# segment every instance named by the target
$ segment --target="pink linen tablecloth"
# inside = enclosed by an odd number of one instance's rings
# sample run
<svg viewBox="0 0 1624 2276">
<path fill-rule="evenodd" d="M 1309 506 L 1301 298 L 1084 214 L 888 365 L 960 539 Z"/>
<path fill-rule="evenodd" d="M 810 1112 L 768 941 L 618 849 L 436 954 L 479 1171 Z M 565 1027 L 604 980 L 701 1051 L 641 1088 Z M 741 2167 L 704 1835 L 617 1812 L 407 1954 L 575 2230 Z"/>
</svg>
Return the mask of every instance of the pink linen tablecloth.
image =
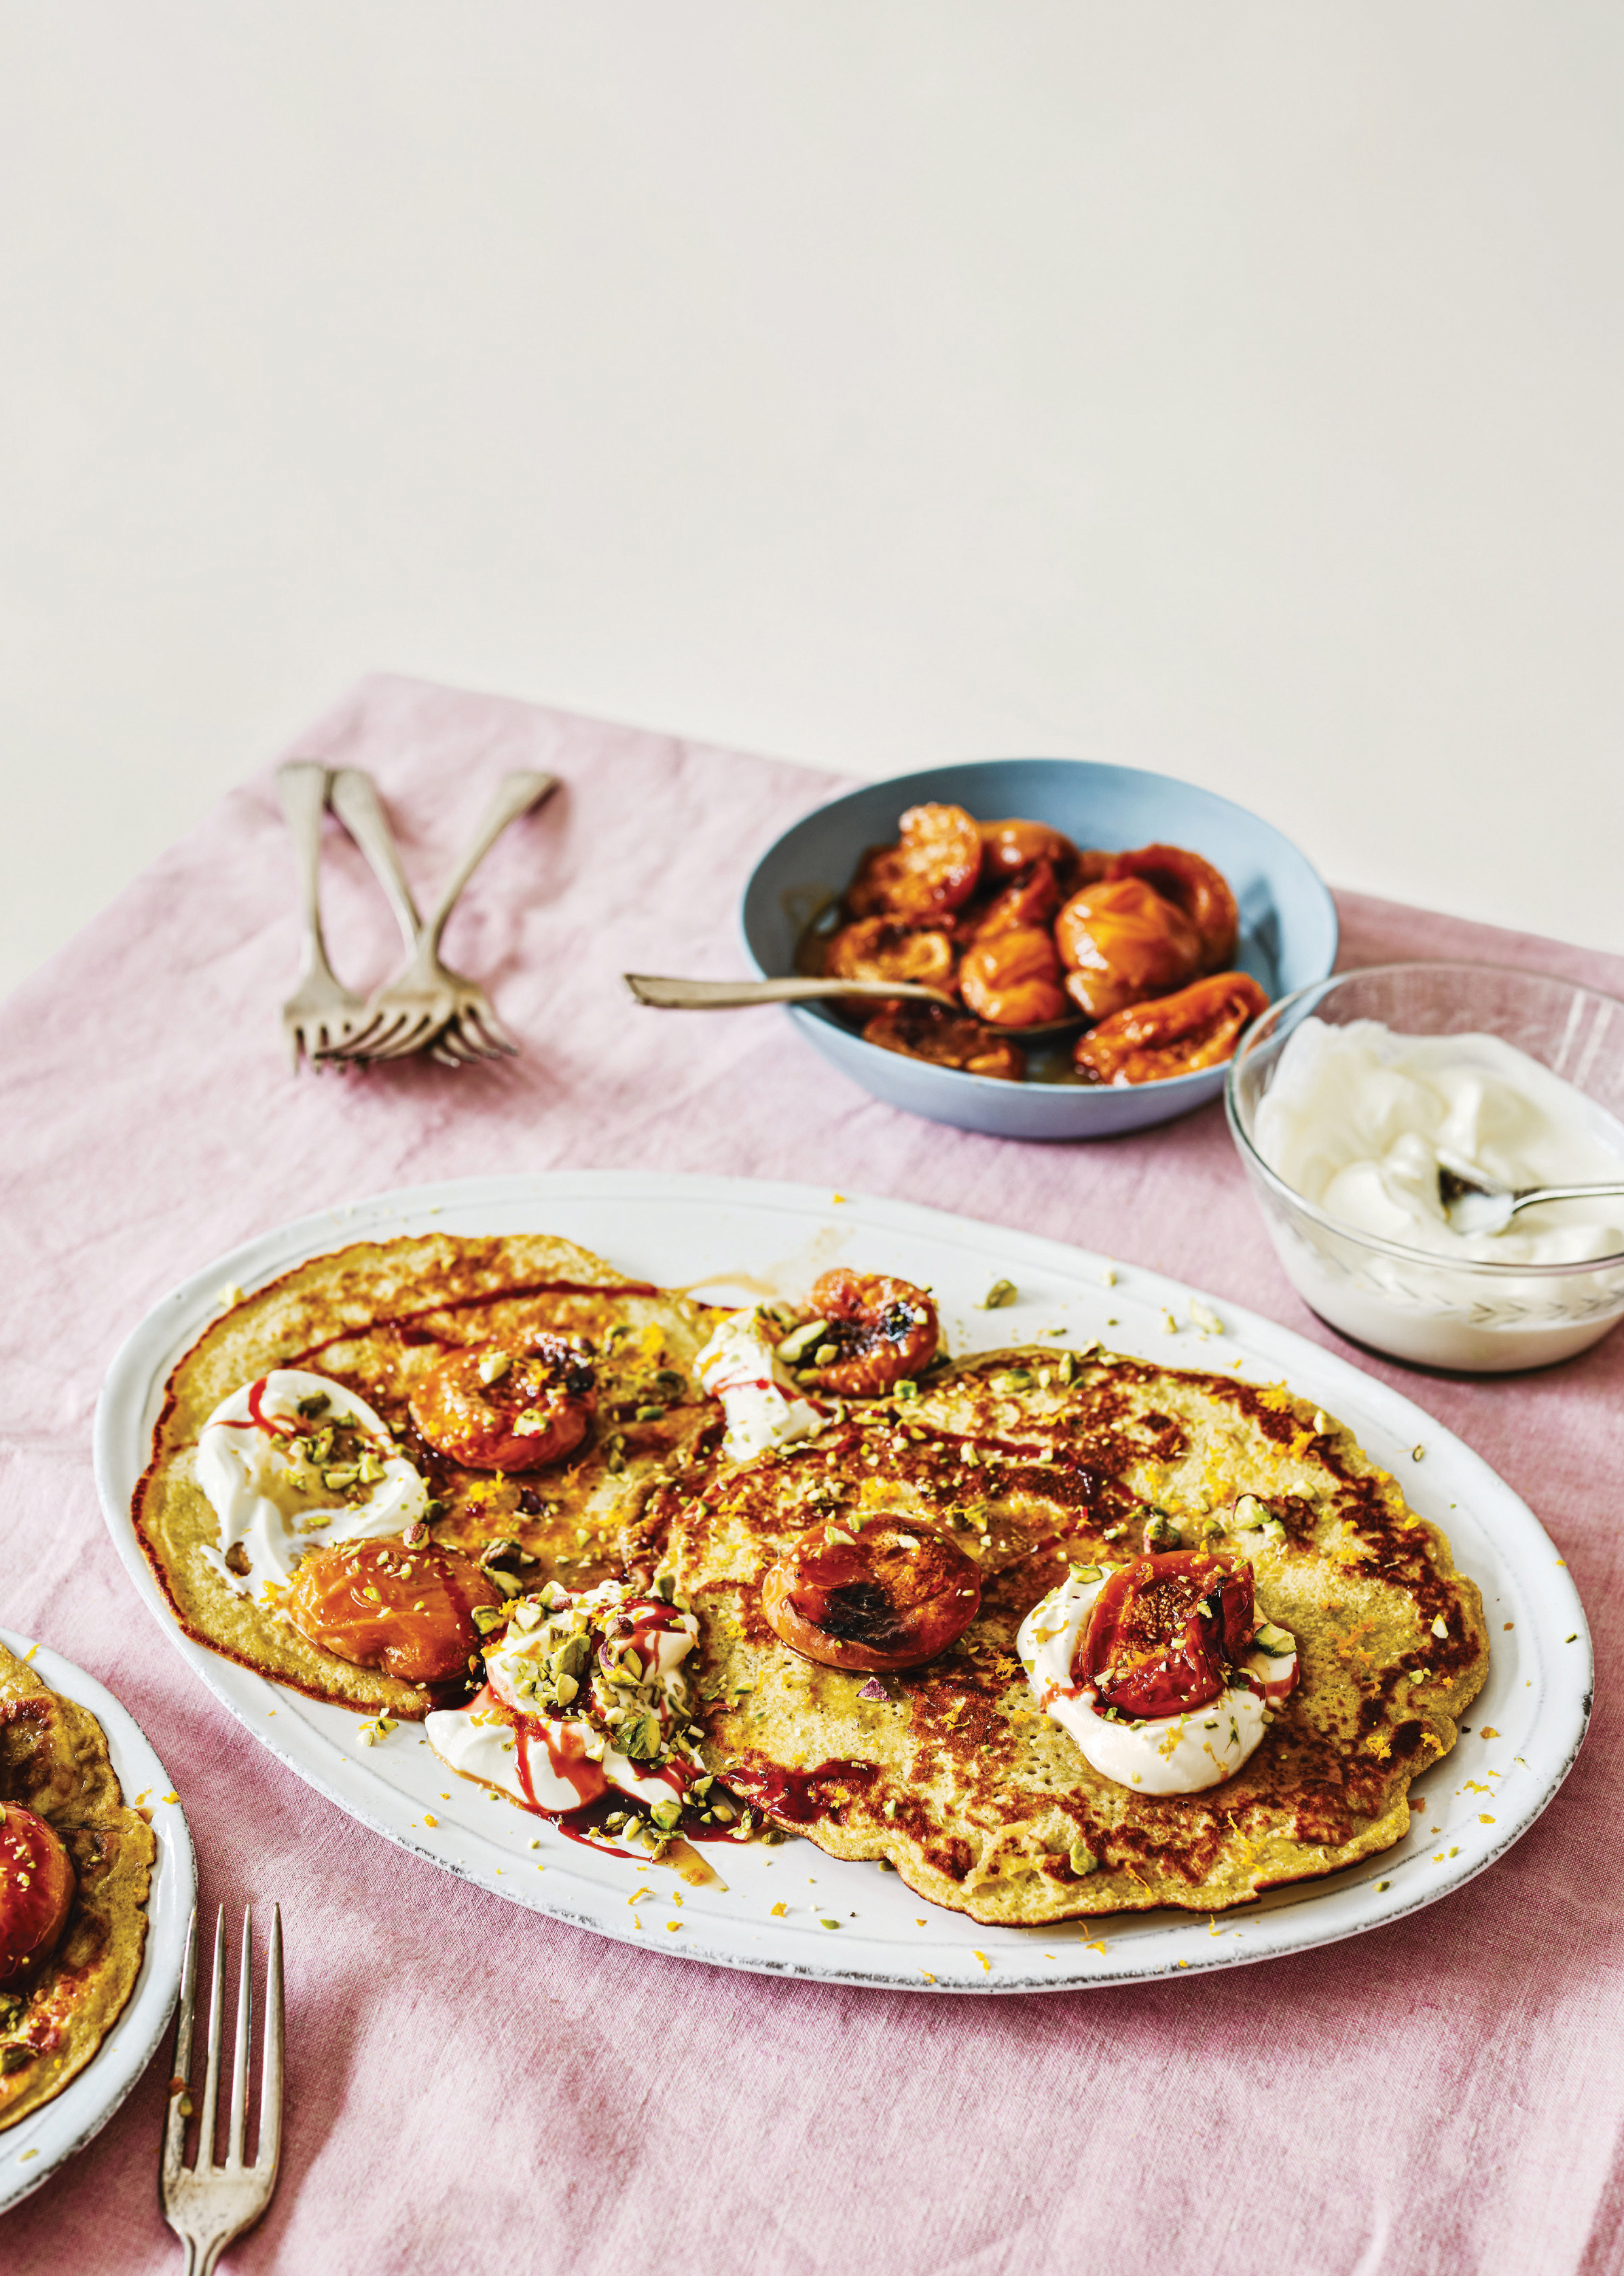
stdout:
<svg viewBox="0 0 1624 2276">
<path fill-rule="evenodd" d="M 1624 1623 L 1616 1479 L 1624 1336 L 1547 1375 L 1509 1381 L 1426 1377 L 1363 1359 L 1474 1445 L 1535 1506 L 1568 1560 L 1590 1612 L 1603 1678 L 1590 1743 L 1554 1805 L 1509 1856 L 1459 1893 L 1399 1924 L 1311 1955 L 1132 1990 L 945 1999 L 764 1979 L 615 1945 L 505 1905 L 366 1832 L 246 1739 L 137 1603 L 103 1528 L 90 1471 L 90 1422 L 102 1370 L 126 1331 L 165 1289 L 240 1240 L 313 1208 L 436 1177 L 595 1165 L 767 1175 L 912 1199 L 1103 1248 L 1255 1308 L 1337 1349 L 1278 1271 L 1216 1106 L 1177 1124 L 1095 1147 L 1016 1146 L 907 1119 L 845 1084 L 772 1011 L 710 1019 L 640 1013 L 622 998 L 621 970 L 736 971 L 733 909 L 752 860 L 782 826 L 831 793 L 827 777 L 500 700 L 383 678 L 365 683 L 298 747 L 376 771 L 419 883 L 431 884 L 504 766 L 551 768 L 567 788 L 498 846 L 451 927 L 451 960 L 486 977 L 527 1048 L 517 1064 L 458 1074 L 419 1065 L 361 1078 L 291 1076 L 273 1018 L 297 962 L 291 865 L 268 774 L 234 792 L 0 1012 L 4 1278 L 0 1617 L 58 1648 L 113 1688 L 147 1728 L 182 1793 L 199 1848 L 204 1906 L 280 1898 L 287 1922 L 291 2059 L 283 2183 L 268 2219 L 227 2256 L 230 2268 L 415 2276 L 613 2270 L 1153 2272 L 1610 2271 L 1624 2265 L 1624 1973 L 1619 1711 L 1608 1677 Z M 156 2206 L 155 2161 L 168 2066 L 162 2058 L 98 2139 L 0 2224 L 0 2271 L 89 2276 L 177 2265 Z M 1624 964 L 1547 942 L 1344 895 L 1344 962 L 1461 953 L 1531 965 L 1624 992 Z M 382 976 L 395 947 L 389 921 L 347 845 L 333 837 L 328 899 L 335 960 L 357 982 Z"/>
</svg>

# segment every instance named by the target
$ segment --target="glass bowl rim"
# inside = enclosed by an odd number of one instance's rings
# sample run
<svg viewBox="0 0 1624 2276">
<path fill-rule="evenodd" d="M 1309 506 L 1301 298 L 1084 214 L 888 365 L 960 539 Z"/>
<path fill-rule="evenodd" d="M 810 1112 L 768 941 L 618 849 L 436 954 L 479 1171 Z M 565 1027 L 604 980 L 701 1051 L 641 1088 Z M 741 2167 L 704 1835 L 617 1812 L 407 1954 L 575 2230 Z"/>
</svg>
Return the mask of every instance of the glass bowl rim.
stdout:
<svg viewBox="0 0 1624 2276">
<path fill-rule="evenodd" d="M 1277 1033 L 1286 1014 L 1324 998 L 1343 982 L 1419 972 L 1506 975 L 1520 980 L 1541 982 L 1575 995 L 1593 996 L 1624 1014 L 1624 1000 L 1587 983 L 1485 960 L 1413 959 L 1338 971 L 1276 1000 L 1248 1028 L 1227 1066 L 1223 1091 L 1226 1119 L 1244 1168 L 1269 1191 L 1333 1235 L 1397 1261 L 1487 1278 L 1566 1278 L 1624 1266 L 1624 1248 L 1600 1258 L 1534 1263 L 1452 1256 L 1411 1247 L 1349 1225 L 1300 1195 L 1264 1160 L 1243 1123 L 1236 1096 L 1237 1077 L 1254 1051 Z"/>
</svg>

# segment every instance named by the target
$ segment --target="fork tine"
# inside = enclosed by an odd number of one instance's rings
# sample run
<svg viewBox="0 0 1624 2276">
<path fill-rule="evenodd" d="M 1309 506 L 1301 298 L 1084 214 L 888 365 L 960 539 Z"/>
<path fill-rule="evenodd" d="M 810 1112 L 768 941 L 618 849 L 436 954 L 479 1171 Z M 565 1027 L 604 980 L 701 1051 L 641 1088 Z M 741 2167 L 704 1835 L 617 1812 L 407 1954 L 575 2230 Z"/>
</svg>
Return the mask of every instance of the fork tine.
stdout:
<svg viewBox="0 0 1624 2276">
<path fill-rule="evenodd" d="M 192 2061 L 198 1952 L 198 1913 L 194 1904 L 189 1925 L 178 2011 L 172 2074 L 168 2100 L 162 2156 L 162 2181 L 166 2191 L 181 2170 L 187 2120 L 188 2088 Z"/>
<path fill-rule="evenodd" d="M 435 1023 L 431 1014 L 425 1012 L 405 1015 L 398 1028 L 391 1032 L 387 1041 L 373 1048 L 370 1055 L 376 1058 L 393 1058 L 410 1055 L 424 1043 L 433 1032 Z"/>
<path fill-rule="evenodd" d="M 245 1906 L 239 1969 L 239 1982 L 226 2158 L 226 2166 L 240 2170 L 244 2162 L 246 2115 L 248 2060 L 253 2008 L 252 1993 L 253 1956 L 251 1906 Z"/>
<path fill-rule="evenodd" d="M 376 1057 L 399 1030 L 408 1015 L 398 1012 L 376 1013 L 336 1050 L 334 1056 L 350 1058 L 372 1058 Z"/>
<path fill-rule="evenodd" d="M 268 2177 L 268 2185 L 274 2185 L 280 2153 L 283 2074 L 283 2009 L 282 1931 L 279 1905 L 274 1905 L 265 1992 L 265 2023 L 260 2128 L 254 2172 Z"/>
<path fill-rule="evenodd" d="M 471 1036 L 459 1018 L 452 1018 L 434 1043 L 432 1055 L 442 1063 L 460 1066 L 476 1062 L 486 1056 L 477 1040 Z"/>
<path fill-rule="evenodd" d="M 349 1031 L 334 1041 L 327 1055 L 335 1058 L 348 1058 L 369 1056 L 373 1042 L 382 1030 L 386 1021 L 386 1015 L 376 1011 L 359 1018 Z"/>
<path fill-rule="evenodd" d="M 518 1055 L 518 1046 L 487 1005 L 472 1005 L 465 1014 L 465 1023 L 472 1028 L 480 1040 L 486 1056 Z"/>
<path fill-rule="evenodd" d="M 206 2077 L 194 2170 L 211 2168 L 215 2166 L 215 2132 L 223 2015 L 224 1975 L 224 1923 L 223 1906 L 217 1911 L 210 1997 L 210 2014 Z"/>
</svg>

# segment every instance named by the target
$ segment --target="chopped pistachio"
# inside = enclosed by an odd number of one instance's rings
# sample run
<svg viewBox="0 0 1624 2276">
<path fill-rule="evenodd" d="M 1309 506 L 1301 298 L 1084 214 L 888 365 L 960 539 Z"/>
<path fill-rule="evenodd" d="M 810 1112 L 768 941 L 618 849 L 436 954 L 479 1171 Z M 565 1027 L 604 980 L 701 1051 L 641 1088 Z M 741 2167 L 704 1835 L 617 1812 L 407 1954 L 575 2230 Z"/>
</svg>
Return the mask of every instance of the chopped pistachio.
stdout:
<svg viewBox="0 0 1624 2276">
<path fill-rule="evenodd" d="M 511 1355 L 500 1352 L 493 1352 L 483 1356 L 479 1362 L 477 1371 L 480 1383 L 488 1386 L 499 1381 L 510 1372 L 512 1363 Z"/>
<path fill-rule="evenodd" d="M 813 1354 L 813 1366 L 820 1369 L 834 1364 L 839 1357 L 839 1347 L 835 1343 L 827 1343 L 820 1346 Z"/>
<path fill-rule="evenodd" d="M 1080 1837 L 1074 1843 L 1069 1854 L 1069 1863 L 1072 1871 L 1080 1876 L 1091 1874 L 1099 1869 L 1101 1860 Z"/>
<path fill-rule="evenodd" d="M 792 1364 L 802 1360 L 807 1352 L 820 1341 L 828 1324 L 822 1318 L 815 1318 L 794 1329 L 777 1346 L 778 1356 L 787 1364 Z"/>
<path fill-rule="evenodd" d="M 1000 1278 L 993 1284 L 977 1308 L 990 1310 L 1006 1308 L 1018 1301 L 1018 1291 L 1015 1284 L 1006 1278 Z"/>
</svg>

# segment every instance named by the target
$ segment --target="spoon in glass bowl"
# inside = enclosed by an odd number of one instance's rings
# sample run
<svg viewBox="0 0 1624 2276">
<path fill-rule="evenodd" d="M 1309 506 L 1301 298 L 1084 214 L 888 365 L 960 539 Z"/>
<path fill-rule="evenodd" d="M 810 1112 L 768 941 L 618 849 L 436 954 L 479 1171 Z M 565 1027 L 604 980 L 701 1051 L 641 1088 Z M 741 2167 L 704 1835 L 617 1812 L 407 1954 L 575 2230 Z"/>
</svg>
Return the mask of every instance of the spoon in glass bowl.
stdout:
<svg viewBox="0 0 1624 2276">
<path fill-rule="evenodd" d="M 925 983 L 885 980 L 861 980 L 797 975 L 749 981 L 710 981 L 625 973 L 624 982 L 636 1001 L 653 1007 L 685 1010 L 743 1008 L 767 1004 L 823 1001 L 842 998 L 867 998 L 883 1001 L 901 998 L 931 1003 L 964 1018 L 974 1018 L 957 999 Z M 1018 1043 L 1046 1041 L 1077 1032 L 1089 1023 L 1081 1013 L 1027 1028 L 1004 1028 L 979 1020 L 987 1034 Z"/>
<path fill-rule="evenodd" d="M 1624 1180 L 1510 1189 L 1488 1187 L 1440 1165 L 1439 1171 L 1439 1198 L 1451 1229 L 1464 1235 L 1499 1233 L 1521 1210 L 1549 1202 L 1624 1197 Z"/>
</svg>

